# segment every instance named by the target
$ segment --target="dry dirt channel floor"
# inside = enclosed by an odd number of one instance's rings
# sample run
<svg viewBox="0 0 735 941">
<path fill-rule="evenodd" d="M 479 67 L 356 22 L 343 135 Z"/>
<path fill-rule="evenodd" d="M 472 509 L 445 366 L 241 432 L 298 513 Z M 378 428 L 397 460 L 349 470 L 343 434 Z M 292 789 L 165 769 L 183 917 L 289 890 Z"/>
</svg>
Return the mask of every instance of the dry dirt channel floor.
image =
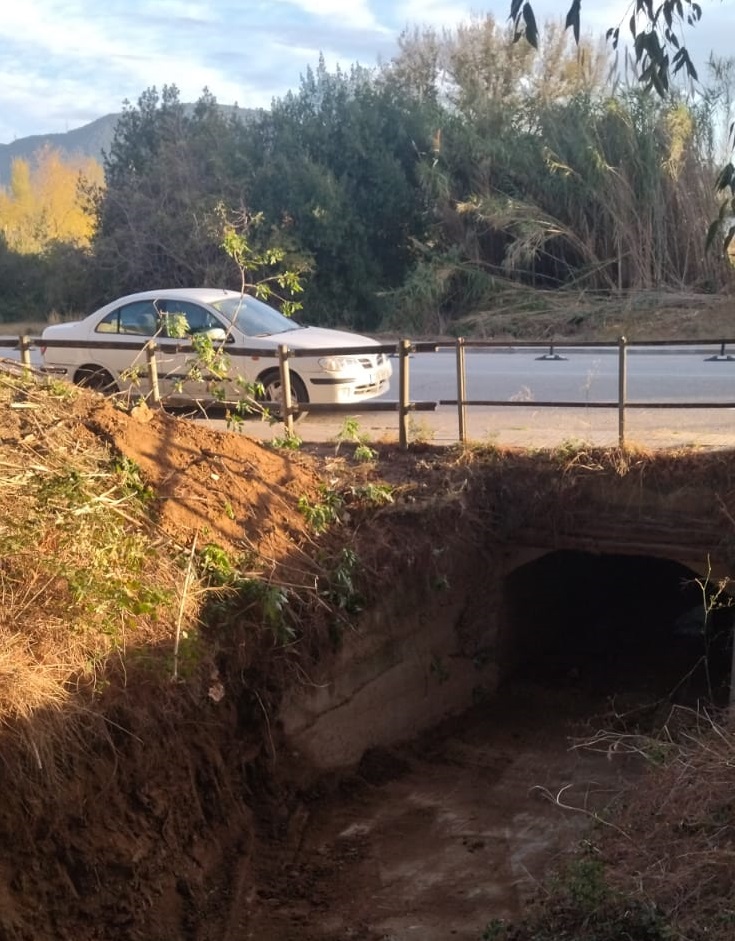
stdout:
<svg viewBox="0 0 735 941">
<path fill-rule="evenodd" d="M 633 783 L 641 766 L 635 758 L 603 754 L 571 747 L 575 737 L 590 733 L 590 719 L 609 705 L 601 695 L 547 683 L 519 682 L 495 701 L 478 706 L 399 750 L 367 752 L 355 774 L 331 791 L 316 790 L 300 809 L 282 843 L 273 842 L 260 865 L 258 898 L 251 899 L 254 909 L 244 910 L 238 941 L 413 941 L 478 941 L 491 919 L 517 919 L 545 876 L 591 827 L 591 813 L 606 808 Z"/>
</svg>

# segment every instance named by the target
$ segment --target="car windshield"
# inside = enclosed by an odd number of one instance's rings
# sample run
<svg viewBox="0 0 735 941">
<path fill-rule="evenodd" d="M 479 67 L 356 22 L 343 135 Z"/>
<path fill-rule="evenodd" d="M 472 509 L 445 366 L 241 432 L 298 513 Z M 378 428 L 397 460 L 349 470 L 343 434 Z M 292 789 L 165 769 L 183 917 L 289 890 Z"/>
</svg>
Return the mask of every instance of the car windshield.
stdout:
<svg viewBox="0 0 735 941">
<path fill-rule="evenodd" d="M 221 313 L 246 335 L 251 336 L 267 336 L 299 329 L 301 325 L 288 318 L 273 308 L 258 299 L 248 295 L 234 297 L 229 296 L 210 302 L 211 306 Z"/>
</svg>

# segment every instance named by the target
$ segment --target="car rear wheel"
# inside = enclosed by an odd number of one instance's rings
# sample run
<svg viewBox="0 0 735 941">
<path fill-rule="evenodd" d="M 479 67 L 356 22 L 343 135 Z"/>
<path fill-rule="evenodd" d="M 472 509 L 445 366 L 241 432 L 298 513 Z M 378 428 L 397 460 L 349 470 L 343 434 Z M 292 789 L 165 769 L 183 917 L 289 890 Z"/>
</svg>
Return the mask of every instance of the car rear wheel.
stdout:
<svg viewBox="0 0 735 941">
<path fill-rule="evenodd" d="M 282 384 L 279 370 L 272 370 L 262 375 L 259 380 L 263 384 L 264 393 L 261 400 L 265 403 L 282 404 Z M 290 374 L 292 404 L 298 404 L 302 410 L 309 401 L 308 394 L 303 380 L 292 370 Z M 306 411 L 301 410 L 293 419 L 298 421 L 306 416 Z"/>
<path fill-rule="evenodd" d="M 74 377 L 74 381 L 77 385 L 91 389 L 109 395 L 118 391 L 117 385 L 111 374 L 104 368 L 92 365 L 80 367 Z"/>
</svg>

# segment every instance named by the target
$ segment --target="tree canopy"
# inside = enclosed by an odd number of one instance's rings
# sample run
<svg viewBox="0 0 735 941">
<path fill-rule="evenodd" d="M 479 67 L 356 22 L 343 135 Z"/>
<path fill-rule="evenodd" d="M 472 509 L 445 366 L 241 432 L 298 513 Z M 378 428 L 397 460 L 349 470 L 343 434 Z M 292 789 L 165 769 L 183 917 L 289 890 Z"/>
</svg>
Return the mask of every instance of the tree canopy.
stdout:
<svg viewBox="0 0 735 941">
<path fill-rule="evenodd" d="M 694 0 L 663 0 L 659 3 L 649 0 L 632 0 L 627 27 L 631 36 L 634 60 L 640 67 L 639 79 L 643 84 L 652 86 L 661 96 L 669 90 L 671 76 L 684 70 L 690 78 L 697 79 L 698 75 L 687 49 L 679 39 L 678 28 L 684 23 L 693 27 L 702 17 L 702 6 Z M 526 0 L 511 0 L 509 15 L 514 27 L 516 40 L 523 35 L 534 48 L 538 46 L 539 32 L 532 4 Z M 580 42 L 581 18 L 581 0 L 571 0 L 565 19 L 565 28 L 572 30 L 576 42 Z M 606 36 L 616 50 L 621 37 L 621 24 L 609 26 Z"/>
<path fill-rule="evenodd" d="M 43 286 L 34 285 L 36 304 L 53 302 L 64 310 L 152 286 L 215 285 L 247 289 L 269 277 L 274 258 L 290 271 L 306 272 L 302 317 L 309 322 L 357 328 L 447 333 L 539 292 L 573 290 L 617 295 L 653 289 L 717 290 L 730 275 L 721 252 L 703 253 L 703 233 L 719 209 L 714 189 L 717 101 L 729 73 L 724 63 L 715 86 L 692 97 L 681 83 L 671 83 L 665 95 L 649 94 L 645 85 L 660 88 L 650 76 L 643 84 L 610 81 L 616 38 L 582 36 L 574 3 L 565 22 L 547 23 L 539 32 L 529 4 L 513 4 L 511 22 L 478 16 L 454 29 L 409 28 L 400 36 L 395 57 L 375 68 L 327 69 L 323 59 L 306 72 L 297 88 L 257 114 L 227 112 L 206 90 L 194 106 L 182 104 L 176 87 L 148 88 L 134 105 L 126 103 L 104 166 L 104 181 L 88 182 L 83 189 L 89 247 L 68 233 L 52 253 L 35 245 Z M 30 205 L 44 189 L 30 168 L 19 166 L 1 208 Z M 664 6 L 638 5 L 636 33 L 658 31 L 660 44 L 673 44 Z M 7 229 L 0 265 L 7 272 L 18 259 Z M 246 235 L 246 255 L 222 251 L 231 234 Z M 718 217 L 719 230 L 729 225 L 735 202 L 729 202 Z M 735 174 L 720 175 L 720 186 L 732 188 Z M 521 26 L 536 45 L 521 41 Z M 643 59 L 653 39 L 639 45 Z M 289 301 L 288 291 L 271 301 Z"/>
<path fill-rule="evenodd" d="M 0 188 L 0 229 L 10 250 L 26 254 L 43 252 L 56 242 L 67 242 L 80 246 L 88 246 L 93 232 L 93 221 L 86 211 L 84 187 L 103 184 L 103 169 L 97 162 L 90 158 L 64 159 L 57 149 L 46 147 L 35 153 L 32 162 L 18 157 L 13 161 L 9 186 Z"/>
<path fill-rule="evenodd" d="M 215 209 L 222 202 L 237 208 L 244 202 L 241 188 L 231 172 L 234 142 L 230 120 L 221 113 L 214 99 L 206 90 L 191 114 L 187 114 L 175 86 L 166 86 L 160 94 L 152 88 L 142 94 L 136 106 L 125 104 L 110 151 L 104 159 L 105 185 L 93 194 L 95 233 L 93 244 L 97 274 L 111 295 L 140 289 L 140 284 L 164 284 L 174 286 L 220 284 L 235 276 L 234 267 L 220 249 L 222 231 Z"/>
<path fill-rule="evenodd" d="M 702 19 L 702 5 L 694 0 L 663 0 L 659 4 L 649 0 L 633 0 L 627 25 L 634 61 L 638 67 L 638 79 L 645 87 L 652 88 L 662 97 L 670 92 L 672 77 L 682 72 L 691 80 L 699 80 L 698 72 L 680 35 L 682 25 L 693 27 Z M 716 190 L 722 197 L 716 217 L 709 225 L 706 238 L 706 247 L 710 248 L 719 239 L 726 253 L 735 235 L 735 225 L 730 223 L 735 213 L 735 165 L 730 159 L 720 168 L 716 182 Z M 532 5 L 528 0 L 510 0 L 509 17 L 513 24 L 515 41 L 524 36 L 532 47 L 538 48 L 539 31 Z M 571 0 L 565 19 L 565 29 L 571 29 L 576 41 L 580 42 L 581 14 L 581 0 Z M 621 38 L 621 24 L 610 26 L 605 36 L 616 51 Z M 729 127 L 729 144 L 735 148 L 735 122 Z"/>
</svg>

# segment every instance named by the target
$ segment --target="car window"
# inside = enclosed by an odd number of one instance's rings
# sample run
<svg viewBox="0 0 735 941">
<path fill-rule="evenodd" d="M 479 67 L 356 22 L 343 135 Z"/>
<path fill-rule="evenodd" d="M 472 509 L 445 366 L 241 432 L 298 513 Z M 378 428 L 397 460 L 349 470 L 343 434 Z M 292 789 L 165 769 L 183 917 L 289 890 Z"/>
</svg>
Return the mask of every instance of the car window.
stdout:
<svg viewBox="0 0 735 941">
<path fill-rule="evenodd" d="M 281 313 L 258 299 L 248 295 L 234 297 L 230 296 L 212 301 L 212 305 L 248 336 L 267 336 L 299 329 L 300 324 L 286 317 Z"/>
<path fill-rule="evenodd" d="M 160 299 L 157 303 L 158 309 L 161 311 L 165 336 L 178 337 L 197 334 L 216 328 L 223 329 L 224 325 L 218 318 L 209 311 L 197 304 L 191 302 L 169 299 Z"/>
<path fill-rule="evenodd" d="M 101 333 L 116 333 L 141 336 L 152 336 L 158 331 L 158 316 L 154 303 L 150 301 L 137 301 L 118 308 L 109 314 L 98 323 L 95 330 Z"/>
</svg>

